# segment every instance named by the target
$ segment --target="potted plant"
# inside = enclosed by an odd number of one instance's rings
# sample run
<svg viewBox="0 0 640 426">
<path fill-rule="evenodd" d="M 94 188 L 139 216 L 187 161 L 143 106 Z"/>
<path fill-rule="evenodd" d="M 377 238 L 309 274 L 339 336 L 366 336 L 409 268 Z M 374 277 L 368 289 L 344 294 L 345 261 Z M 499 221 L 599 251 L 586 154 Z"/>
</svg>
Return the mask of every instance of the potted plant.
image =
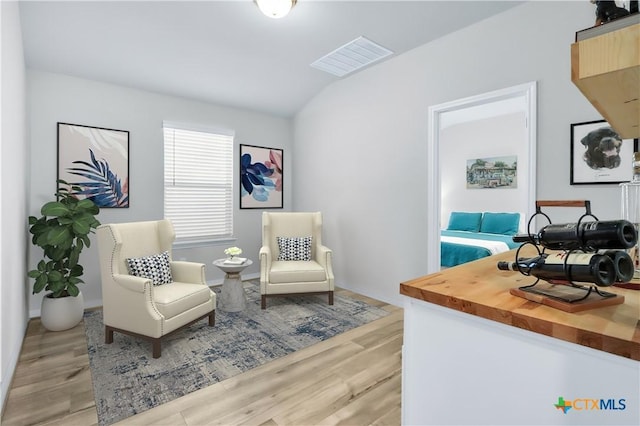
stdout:
<svg viewBox="0 0 640 426">
<path fill-rule="evenodd" d="M 41 209 L 42 217 L 29 216 L 29 223 L 33 244 L 43 249 L 45 258 L 38 263 L 37 268 L 28 272 L 28 276 L 34 279 L 33 295 L 44 290 L 49 292 L 42 300 L 41 320 L 44 327 L 53 332 L 72 328 L 81 321 L 84 310 L 82 294 L 76 285 L 82 283 L 83 267 L 78 263 L 82 248 L 91 246 L 89 236 L 100 223 L 95 217 L 99 212 L 99 208 L 94 202 L 87 198 L 80 200 L 74 195 L 82 192 L 82 188 L 69 184 L 62 180 L 58 180 L 59 186 L 56 193 L 57 201 L 51 201 L 44 204 Z"/>
<path fill-rule="evenodd" d="M 228 257 L 230 259 L 234 259 L 235 256 L 239 256 L 243 252 L 242 249 L 239 248 L 234 246 L 235 247 L 230 247 L 225 249 L 224 252 Z"/>
</svg>

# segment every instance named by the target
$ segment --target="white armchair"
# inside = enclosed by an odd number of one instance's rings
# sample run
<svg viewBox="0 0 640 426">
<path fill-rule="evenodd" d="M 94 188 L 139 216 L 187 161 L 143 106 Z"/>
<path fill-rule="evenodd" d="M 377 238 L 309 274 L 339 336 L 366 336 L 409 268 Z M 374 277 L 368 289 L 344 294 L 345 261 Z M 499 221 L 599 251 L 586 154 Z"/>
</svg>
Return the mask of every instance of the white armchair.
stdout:
<svg viewBox="0 0 640 426">
<path fill-rule="evenodd" d="M 262 221 L 262 246 L 259 253 L 260 267 L 261 308 L 266 310 L 266 298 L 274 296 L 288 296 L 296 294 L 327 294 L 329 304 L 333 306 L 334 278 L 332 267 L 332 250 L 322 245 L 322 216 L 320 212 L 263 212 Z"/>
<path fill-rule="evenodd" d="M 105 343 L 112 343 L 114 331 L 150 340 L 153 348 L 153 359 L 161 356 L 161 338 L 208 316 L 210 327 L 215 325 L 216 296 L 205 283 L 204 264 L 171 260 L 171 252 L 175 234 L 172 224 L 169 220 L 150 221 L 101 225 L 96 229 L 102 281 L 103 315 L 105 330 Z M 137 269 L 137 276 L 129 274 L 130 267 Z M 132 259 L 130 265 L 127 259 Z"/>
</svg>

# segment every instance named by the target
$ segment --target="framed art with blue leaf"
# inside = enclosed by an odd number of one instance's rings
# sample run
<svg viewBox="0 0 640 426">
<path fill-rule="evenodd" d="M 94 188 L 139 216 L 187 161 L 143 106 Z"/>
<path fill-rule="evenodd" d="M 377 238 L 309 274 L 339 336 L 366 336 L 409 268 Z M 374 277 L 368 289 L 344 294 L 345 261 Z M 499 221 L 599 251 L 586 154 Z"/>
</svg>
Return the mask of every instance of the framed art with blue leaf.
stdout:
<svg viewBox="0 0 640 426">
<path fill-rule="evenodd" d="M 240 209 L 252 209 L 283 208 L 283 149 L 271 148 L 240 144 Z"/>
<path fill-rule="evenodd" d="M 57 123 L 58 161 L 57 177 L 82 189 L 74 194 L 81 199 L 88 198 L 101 208 L 129 208 L 129 131 L 64 123 Z"/>
</svg>

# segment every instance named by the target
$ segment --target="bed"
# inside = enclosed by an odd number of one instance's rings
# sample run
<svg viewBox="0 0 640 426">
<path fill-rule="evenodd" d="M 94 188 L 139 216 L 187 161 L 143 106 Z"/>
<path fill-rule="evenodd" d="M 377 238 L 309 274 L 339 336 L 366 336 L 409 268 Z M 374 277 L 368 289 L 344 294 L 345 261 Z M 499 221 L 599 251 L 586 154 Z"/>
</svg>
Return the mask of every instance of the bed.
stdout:
<svg viewBox="0 0 640 426">
<path fill-rule="evenodd" d="M 506 251 L 517 247 L 521 244 L 513 242 L 512 236 L 518 233 L 520 221 L 520 213 L 470 212 L 452 212 L 447 229 L 441 231 L 441 267 L 450 267 L 465 263 Z"/>
</svg>

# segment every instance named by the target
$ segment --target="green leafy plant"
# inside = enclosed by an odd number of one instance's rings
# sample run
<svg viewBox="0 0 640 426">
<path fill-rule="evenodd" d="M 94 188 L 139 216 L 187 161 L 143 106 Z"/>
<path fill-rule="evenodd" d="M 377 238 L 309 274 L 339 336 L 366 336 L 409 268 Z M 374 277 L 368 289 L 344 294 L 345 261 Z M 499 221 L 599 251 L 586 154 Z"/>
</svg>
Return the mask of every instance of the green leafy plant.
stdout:
<svg viewBox="0 0 640 426">
<path fill-rule="evenodd" d="M 57 201 L 46 202 L 41 209 L 42 216 L 38 219 L 34 216 L 29 217 L 29 232 L 33 235 L 32 240 L 33 244 L 43 249 L 45 258 L 38 263 L 37 268 L 28 272 L 29 277 L 35 279 L 33 287 L 33 295 L 43 290 L 50 291 L 53 298 L 75 296 L 79 294 L 78 284 L 84 282 L 80 278 L 83 274 L 83 267 L 78 263 L 80 254 L 85 246 L 90 247 L 89 235 L 101 224 L 95 217 L 99 212 L 99 207 L 90 199 L 79 200 L 72 194 L 82 189 L 69 184 L 65 181 L 58 179 Z"/>
</svg>

